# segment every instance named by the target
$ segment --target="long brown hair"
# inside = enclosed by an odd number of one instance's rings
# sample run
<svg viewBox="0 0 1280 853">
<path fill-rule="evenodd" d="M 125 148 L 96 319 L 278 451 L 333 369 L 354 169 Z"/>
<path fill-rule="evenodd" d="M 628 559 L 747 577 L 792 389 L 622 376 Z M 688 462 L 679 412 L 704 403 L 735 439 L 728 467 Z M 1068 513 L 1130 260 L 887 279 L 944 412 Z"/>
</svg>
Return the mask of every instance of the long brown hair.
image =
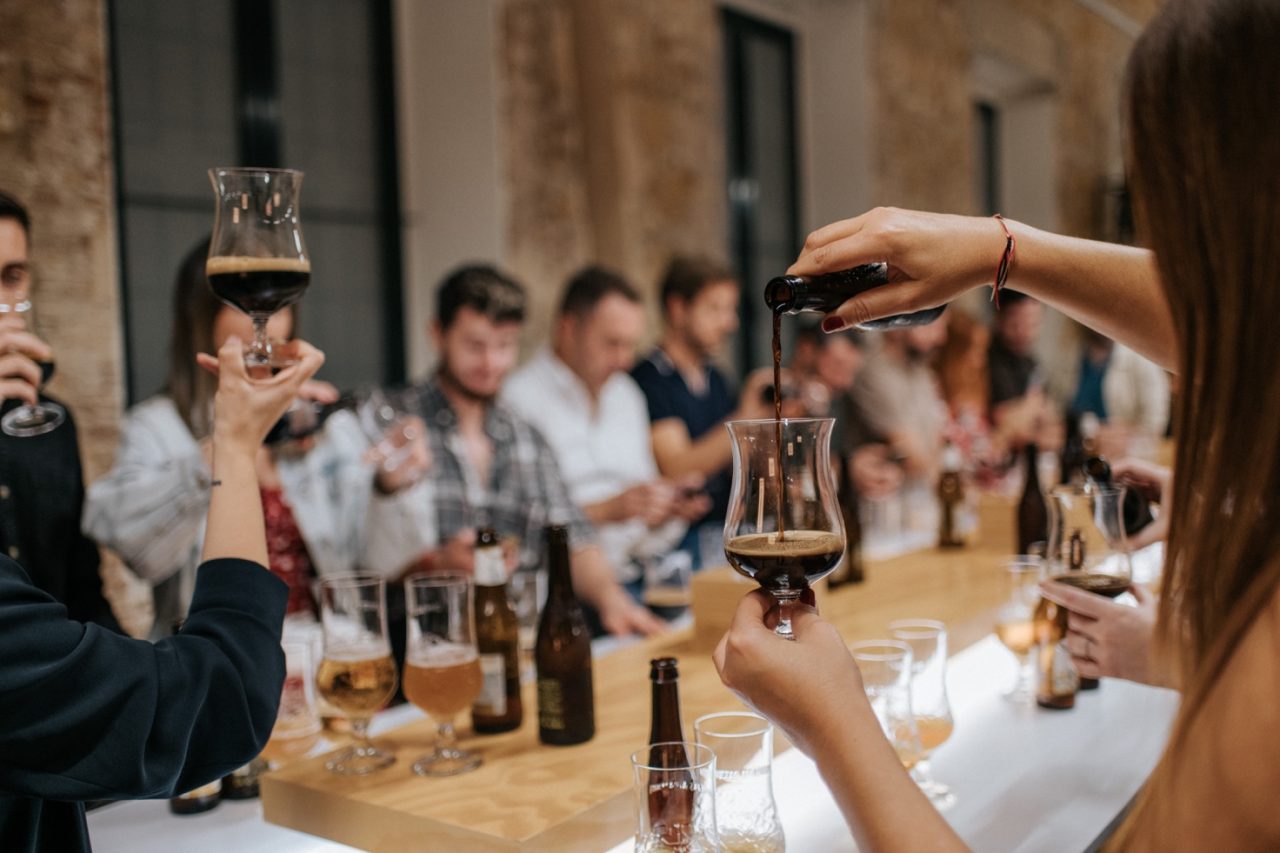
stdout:
<svg viewBox="0 0 1280 853">
<path fill-rule="evenodd" d="M 1274 325 L 1280 311 L 1280 196 L 1273 184 L 1280 169 L 1280 116 L 1275 99 L 1280 89 L 1280 65 L 1274 58 L 1280 39 L 1280 7 L 1263 0 L 1169 0 L 1139 39 L 1129 61 L 1126 106 L 1129 130 L 1128 159 L 1139 230 L 1153 249 L 1178 338 L 1182 388 L 1175 407 L 1176 472 L 1159 619 L 1162 640 L 1178 656 L 1184 689 L 1183 713 L 1171 739 L 1168 756 L 1176 760 L 1189 727 L 1249 626 L 1274 595 L 1280 578 L 1280 341 Z M 1160 797 L 1150 785 L 1138 809 L 1142 810 Z M 1169 775 L 1157 770 L 1161 785 Z"/>
<path fill-rule="evenodd" d="M 212 404 L 218 380 L 197 365 L 195 355 L 200 352 L 213 353 L 213 330 L 215 319 L 223 304 L 212 292 L 205 270 L 210 241 L 206 239 L 189 251 L 178 269 L 173 294 L 168 370 L 165 392 L 172 400 L 180 416 L 197 440 L 207 437 L 211 429 Z"/>
<path fill-rule="evenodd" d="M 195 358 L 196 353 L 214 353 L 214 328 L 217 315 L 226 305 L 212 291 L 205 269 L 209 248 L 209 238 L 190 249 L 179 267 L 172 296 L 172 317 L 167 378 L 164 393 L 171 398 L 180 416 L 195 438 L 199 440 L 209 435 L 212 427 L 213 401 L 217 386 L 217 379 L 197 365 Z M 292 333 L 296 334 L 298 319 L 297 305 L 284 309 L 290 311 Z"/>
<path fill-rule="evenodd" d="M 975 404 L 977 412 L 984 417 L 988 416 L 990 395 L 990 382 L 986 359 L 986 349 L 990 339 L 990 331 L 969 314 L 957 308 L 952 308 L 947 330 L 947 339 L 938 354 L 935 366 L 946 402 L 955 417 L 967 402 Z M 976 350 L 982 358 L 982 370 L 974 370 L 973 357 Z"/>
</svg>

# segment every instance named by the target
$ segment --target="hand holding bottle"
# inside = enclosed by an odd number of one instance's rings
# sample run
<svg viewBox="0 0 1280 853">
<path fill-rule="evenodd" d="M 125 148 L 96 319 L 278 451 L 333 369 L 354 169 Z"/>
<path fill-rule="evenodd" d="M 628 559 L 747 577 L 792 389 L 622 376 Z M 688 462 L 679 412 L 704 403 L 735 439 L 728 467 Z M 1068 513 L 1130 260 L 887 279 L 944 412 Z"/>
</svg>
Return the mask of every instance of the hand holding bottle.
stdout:
<svg viewBox="0 0 1280 853">
<path fill-rule="evenodd" d="M 1117 461 L 1112 467 L 1113 476 L 1118 484 L 1137 491 L 1149 501 L 1159 504 L 1162 510 L 1152 522 L 1128 537 L 1130 546 L 1135 550 L 1168 538 L 1170 521 L 1167 509 L 1172 491 L 1172 471 L 1168 468 L 1138 459 L 1127 458 Z"/>
<path fill-rule="evenodd" d="M 880 261 L 888 262 L 888 286 L 871 288 L 848 300 L 824 321 L 824 329 L 830 331 L 897 314 L 912 313 L 945 304 L 970 289 L 990 281 L 1007 240 L 999 224 L 989 218 L 930 213 L 878 207 L 862 215 L 834 223 L 810 233 L 796 262 L 787 270 L 790 275 L 810 275 L 833 272 Z"/>
</svg>

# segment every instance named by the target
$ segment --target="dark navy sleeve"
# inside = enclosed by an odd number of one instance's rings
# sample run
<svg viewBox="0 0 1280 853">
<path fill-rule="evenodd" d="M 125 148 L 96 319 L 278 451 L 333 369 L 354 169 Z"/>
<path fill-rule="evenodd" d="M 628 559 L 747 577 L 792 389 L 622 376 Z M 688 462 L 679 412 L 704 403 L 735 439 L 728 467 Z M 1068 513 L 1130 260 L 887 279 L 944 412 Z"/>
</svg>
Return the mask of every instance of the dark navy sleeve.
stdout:
<svg viewBox="0 0 1280 853">
<path fill-rule="evenodd" d="M 631 376 L 640 388 L 646 400 L 650 422 L 655 423 L 665 419 L 682 417 L 677 408 L 668 383 L 651 360 L 645 359 L 637 364 L 632 371 Z"/>
<path fill-rule="evenodd" d="M 154 644 L 117 635 L 99 626 L 69 621 L 62 605 L 32 585 L 16 562 L 0 557 L 0 791 L 55 800 L 159 797 L 196 787 L 247 763 L 265 744 L 275 719 L 285 672 L 280 637 L 287 593 L 286 585 L 253 562 L 225 559 L 208 562 L 200 568 L 187 620 L 181 633 Z"/>
</svg>

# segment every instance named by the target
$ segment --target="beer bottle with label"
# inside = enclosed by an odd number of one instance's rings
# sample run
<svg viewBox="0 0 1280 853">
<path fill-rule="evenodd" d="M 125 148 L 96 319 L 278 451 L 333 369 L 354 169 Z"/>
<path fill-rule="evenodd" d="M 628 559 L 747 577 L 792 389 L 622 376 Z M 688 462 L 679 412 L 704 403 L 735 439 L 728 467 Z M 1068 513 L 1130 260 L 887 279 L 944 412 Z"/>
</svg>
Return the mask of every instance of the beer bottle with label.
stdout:
<svg viewBox="0 0 1280 853">
<path fill-rule="evenodd" d="M 775 315 L 808 312 L 830 313 L 847 300 L 865 291 L 888 282 L 888 268 L 886 263 L 872 263 L 841 271 L 812 276 L 785 275 L 773 278 L 765 286 L 765 301 Z M 912 313 L 888 317 L 860 324 L 860 328 L 875 330 L 925 325 L 937 319 L 945 309 L 945 305 Z"/>
<path fill-rule="evenodd" d="M 962 461 L 960 451 L 948 441 L 942 456 L 942 472 L 938 485 L 938 496 L 940 504 L 940 527 L 938 544 L 940 548 L 949 548 L 964 547 L 964 540 L 959 530 L 959 511 L 964 499 L 964 493 L 960 470 Z"/>
<path fill-rule="evenodd" d="M 1028 554 L 1032 543 L 1047 541 L 1049 521 L 1048 507 L 1040 487 L 1037 461 L 1039 453 L 1038 448 L 1035 444 L 1029 444 L 1024 448 L 1025 462 L 1025 476 L 1023 492 L 1018 506 L 1017 523 L 1017 554 Z"/>
<path fill-rule="evenodd" d="M 489 734 L 513 730 L 521 725 L 523 713 L 520 687 L 518 621 L 514 608 L 507 594 L 507 574 L 501 544 L 495 531 L 490 528 L 481 528 L 477 534 L 474 563 L 474 603 L 477 646 L 483 681 L 481 693 L 472 706 L 473 729 L 478 733 Z"/>
<path fill-rule="evenodd" d="M 581 606 L 574 595 L 570 570 L 568 531 L 562 524 L 546 527 L 548 558 L 548 596 L 539 625 L 535 653 L 540 741 L 552 745 L 572 745 L 590 740 L 595 733 L 594 705 L 590 635 Z"/>
</svg>

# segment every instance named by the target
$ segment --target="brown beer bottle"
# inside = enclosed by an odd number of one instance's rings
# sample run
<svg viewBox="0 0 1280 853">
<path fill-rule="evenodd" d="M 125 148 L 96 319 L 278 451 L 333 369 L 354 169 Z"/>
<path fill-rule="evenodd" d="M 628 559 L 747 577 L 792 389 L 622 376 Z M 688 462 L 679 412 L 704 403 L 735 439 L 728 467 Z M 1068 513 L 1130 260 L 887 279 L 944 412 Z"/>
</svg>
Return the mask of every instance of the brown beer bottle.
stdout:
<svg viewBox="0 0 1280 853">
<path fill-rule="evenodd" d="M 940 527 L 938 544 L 940 548 L 952 548 L 963 547 L 965 543 L 958 529 L 958 510 L 964 499 L 963 485 L 960 472 L 961 464 L 960 451 L 948 442 L 943 453 L 943 470 L 938 483 L 938 495 L 940 503 Z"/>
<path fill-rule="evenodd" d="M 650 672 L 652 703 L 649 762 L 652 767 L 665 769 L 651 773 L 648 789 L 648 805 L 651 829 L 672 849 L 680 849 L 681 842 L 692 836 L 693 812 L 693 793 L 689 757 L 683 745 L 685 740 L 679 705 L 677 660 L 673 658 L 652 659 Z"/>
<path fill-rule="evenodd" d="M 1065 438 L 1060 457 L 1060 484 L 1065 485 L 1082 483 L 1084 478 L 1083 469 L 1085 455 L 1081 433 L 1080 415 L 1073 411 L 1068 411 L 1065 416 Z"/>
<path fill-rule="evenodd" d="M 1127 535 L 1132 535 L 1154 521 L 1149 500 L 1135 488 L 1125 487 L 1122 499 L 1122 524 Z M 1098 488 L 1107 489 L 1116 487 L 1109 461 L 1104 456 L 1093 456 L 1086 460 L 1083 467 L 1086 479 L 1089 483 Z"/>
<path fill-rule="evenodd" d="M 535 648 L 540 741 L 552 745 L 572 745 L 591 740 L 595 730 L 590 634 L 580 605 L 573 592 L 570 569 L 568 531 L 565 526 L 553 525 L 546 528 L 548 555 L 548 598 L 541 617 Z"/>
<path fill-rule="evenodd" d="M 839 460 L 838 493 L 838 500 L 845 530 L 846 546 L 844 558 L 833 573 L 828 578 L 829 589 L 845 584 L 861 583 L 865 578 L 862 556 L 862 529 L 860 515 L 859 495 L 854 487 L 850 473 L 851 457 L 841 456 Z"/>
<path fill-rule="evenodd" d="M 1086 554 L 1086 546 L 1081 529 L 1073 529 L 1067 545 L 1067 565 L 1069 573 L 1083 573 Z M 1079 690 L 1090 690 L 1097 689 L 1100 685 L 1099 679 L 1095 678 L 1079 676 Z"/>
<path fill-rule="evenodd" d="M 859 266 L 846 270 L 811 276 L 786 275 L 772 278 L 765 286 L 765 302 L 776 315 L 809 312 L 830 313 L 847 300 L 865 291 L 888 282 L 887 265 L 881 262 Z M 937 319 L 945 309 L 945 305 L 913 313 L 892 316 L 860 324 L 860 328 L 878 330 L 928 324 Z"/>
<path fill-rule="evenodd" d="M 1036 701 L 1040 707 L 1057 710 L 1074 708 L 1079 682 L 1079 677 L 1061 643 L 1066 634 L 1068 610 L 1042 596 L 1033 618 L 1033 622 L 1037 646 L 1037 668 Z"/>
<path fill-rule="evenodd" d="M 477 647 L 483 682 L 481 693 L 472 706 L 473 729 L 478 733 L 487 734 L 509 731 L 520 727 L 523 716 L 520 682 L 518 620 L 507 593 L 507 573 L 501 545 L 495 530 L 483 527 L 477 533 L 474 568 L 474 609 Z"/>
<path fill-rule="evenodd" d="M 1017 554 L 1028 554 L 1031 543 L 1047 541 L 1049 520 L 1047 505 L 1040 487 L 1037 460 L 1039 453 L 1037 445 L 1029 444 L 1024 448 L 1025 462 L 1025 474 L 1024 489 L 1018 506 L 1017 523 Z"/>
</svg>

